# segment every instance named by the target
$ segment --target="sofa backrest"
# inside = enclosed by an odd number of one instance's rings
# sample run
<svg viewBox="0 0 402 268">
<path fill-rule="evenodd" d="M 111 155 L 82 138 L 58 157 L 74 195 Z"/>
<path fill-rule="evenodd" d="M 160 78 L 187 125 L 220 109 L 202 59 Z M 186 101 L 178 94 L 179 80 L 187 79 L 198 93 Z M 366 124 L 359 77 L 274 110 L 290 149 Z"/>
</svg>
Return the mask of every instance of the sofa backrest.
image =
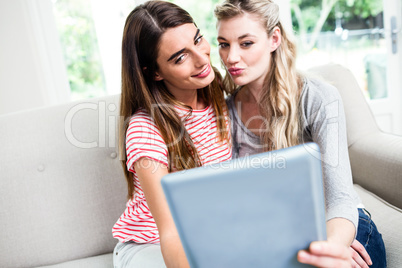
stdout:
<svg viewBox="0 0 402 268">
<path fill-rule="evenodd" d="M 402 161 L 402 140 L 401 136 L 384 133 L 379 129 L 369 106 L 354 76 L 351 71 L 340 65 L 332 64 L 316 67 L 310 70 L 336 87 L 341 95 L 344 106 L 346 121 L 350 160 L 354 182 L 382 198 L 386 201 L 402 209 L 401 187 Z"/>
<path fill-rule="evenodd" d="M 0 121 L 1 158 L 0 165 L 0 267 L 31 267 L 52 264 L 111 252 L 117 241 L 112 236 L 111 230 L 114 223 L 124 210 L 126 199 L 126 185 L 118 154 L 117 133 L 118 128 L 119 96 L 107 97 L 1 116 Z"/>
<path fill-rule="evenodd" d="M 334 86 L 338 89 L 343 101 L 343 104 L 346 115 L 347 132 L 348 142 L 349 146 L 361 138 L 374 132 L 379 131 L 378 127 L 371 110 L 354 76 L 350 70 L 338 64 L 328 64 L 323 66 L 319 66 L 311 69 L 310 71 L 318 75 Z"/>
</svg>

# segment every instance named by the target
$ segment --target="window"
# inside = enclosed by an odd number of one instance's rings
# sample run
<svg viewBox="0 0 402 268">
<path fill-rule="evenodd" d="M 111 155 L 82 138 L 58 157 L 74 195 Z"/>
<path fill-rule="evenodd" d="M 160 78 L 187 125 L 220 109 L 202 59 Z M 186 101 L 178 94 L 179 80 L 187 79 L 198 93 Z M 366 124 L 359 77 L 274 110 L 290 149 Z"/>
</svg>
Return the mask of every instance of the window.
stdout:
<svg viewBox="0 0 402 268">
<path fill-rule="evenodd" d="M 333 62 L 345 66 L 352 71 L 368 100 L 369 105 L 380 129 L 386 132 L 402 135 L 402 111 L 400 103 L 402 92 L 402 80 L 400 75 L 401 67 L 402 48 L 401 43 L 401 13 L 402 8 L 400 0 L 289 0 L 291 4 L 293 25 L 297 33 L 299 54 L 298 61 L 298 68 L 303 69 Z"/>
<path fill-rule="evenodd" d="M 74 100 L 87 98 L 105 95 L 106 91 L 105 86 L 105 80 L 94 22 L 92 17 L 91 2 L 88 0 L 53 0 L 54 13 L 65 62 L 71 91 L 71 99 Z"/>
<path fill-rule="evenodd" d="M 350 1 L 342 0 L 327 1 L 311 0 L 305 1 L 291 0 L 292 18 L 293 24 L 297 34 L 299 56 L 298 63 L 299 68 L 305 69 L 327 63 L 336 62 L 348 67 L 353 72 L 365 94 L 368 98 L 375 99 L 387 97 L 386 80 L 386 61 L 387 55 L 385 38 L 384 34 L 383 11 L 382 1 L 374 0 L 354 0 Z"/>
<path fill-rule="evenodd" d="M 121 0 L 117 1 L 99 0 L 53 0 L 55 18 L 63 51 L 71 92 L 71 99 L 75 100 L 102 96 L 108 94 L 116 94 L 120 92 L 121 70 L 121 41 L 125 19 L 135 6 L 145 1 Z M 213 15 L 213 9 L 218 0 L 200 1 L 170 0 L 185 9 L 192 15 L 198 26 L 211 45 L 211 59 L 214 66 L 220 68 L 220 61 L 217 47 L 215 19 Z"/>
</svg>

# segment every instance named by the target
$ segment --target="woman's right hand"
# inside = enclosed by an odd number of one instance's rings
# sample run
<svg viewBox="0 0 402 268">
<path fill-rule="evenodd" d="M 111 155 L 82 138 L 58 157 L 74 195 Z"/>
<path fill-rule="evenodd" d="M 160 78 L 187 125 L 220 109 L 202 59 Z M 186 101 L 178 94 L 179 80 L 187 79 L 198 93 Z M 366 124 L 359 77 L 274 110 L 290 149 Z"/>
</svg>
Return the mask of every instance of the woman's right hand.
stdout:
<svg viewBox="0 0 402 268">
<path fill-rule="evenodd" d="M 369 268 L 369 265 L 373 265 L 371 259 L 369 255 L 362 244 L 358 241 L 354 240 L 349 249 L 341 244 L 325 241 L 320 241 L 312 242 L 308 250 L 303 250 L 299 251 L 298 256 L 298 260 L 303 263 L 309 264 L 318 267 L 342 267 L 365 268 Z"/>
<path fill-rule="evenodd" d="M 316 241 L 311 243 L 308 250 L 302 250 L 298 252 L 297 258 L 299 262 L 312 265 L 318 267 L 323 267 L 344 268 L 348 268 L 353 267 L 352 264 L 353 261 L 351 252 L 349 248 L 342 244 L 326 241 Z"/>
</svg>

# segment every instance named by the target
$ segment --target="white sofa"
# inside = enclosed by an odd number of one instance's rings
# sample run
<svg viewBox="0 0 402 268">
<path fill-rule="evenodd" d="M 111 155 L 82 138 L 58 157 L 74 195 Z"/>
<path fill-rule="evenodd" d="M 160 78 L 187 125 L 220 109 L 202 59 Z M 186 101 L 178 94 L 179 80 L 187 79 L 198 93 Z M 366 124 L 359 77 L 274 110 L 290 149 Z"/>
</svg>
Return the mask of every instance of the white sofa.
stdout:
<svg viewBox="0 0 402 268">
<path fill-rule="evenodd" d="M 117 240 L 113 239 L 111 232 L 113 224 L 124 210 L 126 198 L 126 185 L 119 159 L 117 148 L 117 128 L 119 95 L 88 100 L 1 116 L 0 121 L 1 158 L 0 165 L 0 267 L 57 267 L 61 268 L 76 267 L 95 268 L 112 267 L 112 252 Z M 356 186 L 357 190 L 381 231 L 386 244 L 388 267 L 401 268 L 402 262 L 402 137 L 381 133 L 375 123 L 362 94 L 350 72 L 342 67 L 334 65 L 330 65 L 313 70 L 339 88 L 344 102 L 346 113 L 350 154 L 354 180 L 362 186 Z M 139 263 L 139 267 L 146 268 Z"/>
<path fill-rule="evenodd" d="M 365 206 L 371 212 L 372 217 L 383 236 L 387 255 L 387 263 L 389 268 L 397 268 L 402 267 L 402 147 L 402 136 L 383 133 L 378 127 L 372 113 L 358 84 L 352 73 L 347 69 L 339 65 L 332 64 L 314 68 L 310 71 L 320 76 L 339 90 L 343 101 L 346 116 L 348 143 L 353 178 L 355 187 Z"/>
</svg>

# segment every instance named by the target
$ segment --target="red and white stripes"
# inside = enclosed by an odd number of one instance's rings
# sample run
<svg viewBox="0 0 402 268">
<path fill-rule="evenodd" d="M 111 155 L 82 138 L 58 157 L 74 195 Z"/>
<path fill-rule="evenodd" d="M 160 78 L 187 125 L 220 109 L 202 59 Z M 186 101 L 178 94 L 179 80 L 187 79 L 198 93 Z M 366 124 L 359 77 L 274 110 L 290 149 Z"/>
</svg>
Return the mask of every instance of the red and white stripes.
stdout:
<svg viewBox="0 0 402 268">
<path fill-rule="evenodd" d="M 133 166 L 134 162 L 142 157 L 146 157 L 155 160 L 152 164 L 159 164 L 168 165 L 168 152 L 167 147 L 157 127 L 150 116 L 145 111 L 137 111 L 130 120 L 126 136 L 126 142 L 127 164 L 128 170 L 134 174 L 135 193 L 134 198 L 128 201 L 124 212 L 114 226 L 112 231 L 115 238 L 122 242 L 133 241 L 139 243 L 159 243 L 159 234 L 154 220 L 148 206 L 138 178 Z M 222 162 L 231 159 L 232 153 L 230 144 L 226 142 L 220 143 L 218 138 L 217 121 L 215 113 L 212 107 L 208 105 L 205 109 L 193 111 L 190 117 L 186 118 L 188 112 L 185 108 L 179 107 L 175 107 L 177 112 L 185 121 L 183 122 L 186 129 L 192 139 L 200 157 L 203 165 Z M 226 128 L 230 132 L 229 118 L 225 112 Z"/>
</svg>

